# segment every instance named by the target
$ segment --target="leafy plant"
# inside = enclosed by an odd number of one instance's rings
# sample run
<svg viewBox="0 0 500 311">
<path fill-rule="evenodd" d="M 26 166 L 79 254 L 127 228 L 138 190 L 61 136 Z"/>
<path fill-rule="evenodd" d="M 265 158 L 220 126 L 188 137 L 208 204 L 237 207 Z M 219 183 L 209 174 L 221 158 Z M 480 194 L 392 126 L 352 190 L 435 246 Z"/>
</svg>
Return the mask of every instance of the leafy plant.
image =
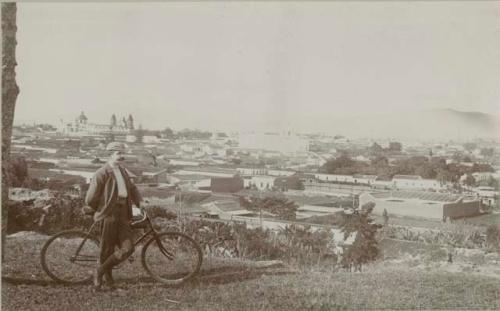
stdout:
<svg viewBox="0 0 500 311">
<path fill-rule="evenodd" d="M 370 217 L 370 215 L 375 205 L 374 203 L 370 202 L 363 205 L 361 210 L 355 210 L 351 213 L 344 213 L 344 221 L 341 225 L 341 230 L 344 234 L 344 240 L 346 240 L 353 234 L 355 234 L 354 242 L 349 246 L 347 248 L 343 255 L 341 263 L 345 267 L 350 269 L 353 265 L 357 270 L 361 271 L 362 264 L 367 263 L 376 259 L 379 253 L 378 243 L 376 239 L 376 234 L 378 229 L 382 228 L 382 225 L 373 223 L 374 220 Z"/>
<path fill-rule="evenodd" d="M 269 213 L 281 219 L 288 220 L 295 220 L 296 216 L 296 212 L 299 206 L 293 201 L 286 199 L 288 198 L 270 197 L 263 198 L 253 197 L 247 199 L 243 197 L 240 197 L 240 202 L 241 206 L 251 211 L 257 212 L 261 212 L 261 211 Z"/>
</svg>

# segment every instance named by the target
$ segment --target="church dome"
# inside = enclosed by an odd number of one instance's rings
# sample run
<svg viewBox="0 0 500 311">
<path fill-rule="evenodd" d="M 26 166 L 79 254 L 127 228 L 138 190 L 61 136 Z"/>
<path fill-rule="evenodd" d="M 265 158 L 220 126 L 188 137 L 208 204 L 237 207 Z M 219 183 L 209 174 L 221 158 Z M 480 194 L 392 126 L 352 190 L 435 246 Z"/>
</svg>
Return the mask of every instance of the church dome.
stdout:
<svg viewBox="0 0 500 311">
<path fill-rule="evenodd" d="M 79 116 L 78 120 L 82 121 L 86 121 L 88 120 L 83 111 L 82 111 L 80 116 Z"/>
</svg>

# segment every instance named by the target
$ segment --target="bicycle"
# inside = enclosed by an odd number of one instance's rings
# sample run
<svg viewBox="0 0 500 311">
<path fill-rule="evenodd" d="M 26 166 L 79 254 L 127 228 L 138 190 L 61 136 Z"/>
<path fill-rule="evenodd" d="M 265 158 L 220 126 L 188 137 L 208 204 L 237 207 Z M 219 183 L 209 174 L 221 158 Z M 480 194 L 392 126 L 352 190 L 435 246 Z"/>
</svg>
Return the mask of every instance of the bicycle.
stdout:
<svg viewBox="0 0 500 311">
<path fill-rule="evenodd" d="M 167 285 L 179 285 L 195 277 L 199 272 L 202 262 L 202 250 L 196 241 L 183 233 L 174 231 L 160 232 L 155 229 L 151 220 L 146 211 L 143 209 L 143 217 L 131 223 L 132 229 L 150 229 L 134 242 L 135 250 L 142 241 L 147 241 L 142 245 L 141 260 L 142 266 L 153 279 Z M 63 231 L 51 237 L 44 245 L 41 251 L 41 264 L 44 271 L 56 282 L 66 284 L 83 284 L 91 281 L 93 272 L 99 261 L 99 240 L 91 233 L 97 223 L 95 221 L 87 232 L 80 230 L 69 230 Z"/>
</svg>

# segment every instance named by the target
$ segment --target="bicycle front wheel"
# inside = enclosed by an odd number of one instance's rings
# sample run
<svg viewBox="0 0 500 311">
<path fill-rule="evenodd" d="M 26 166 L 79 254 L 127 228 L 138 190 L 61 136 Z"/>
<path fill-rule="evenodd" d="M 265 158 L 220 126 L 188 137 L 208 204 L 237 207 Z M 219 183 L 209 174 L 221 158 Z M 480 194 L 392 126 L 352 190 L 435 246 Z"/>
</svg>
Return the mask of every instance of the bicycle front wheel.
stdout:
<svg viewBox="0 0 500 311">
<path fill-rule="evenodd" d="M 66 284 L 82 284 L 90 281 L 92 277 L 92 272 L 96 269 L 99 256 L 100 249 L 98 240 L 84 232 L 76 230 L 70 230 L 61 232 L 50 238 L 43 247 L 41 253 L 41 264 L 44 271 L 55 281 Z"/>
<path fill-rule="evenodd" d="M 202 262 L 202 252 L 197 242 L 187 235 L 177 232 L 164 232 L 154 236 L 147 242 L 142 250 L 142 264 L 146 271 L 156 280 L 162 283 L 170 285 L 178 285 L 192 278 L 199 272 Z"/>
</svg>

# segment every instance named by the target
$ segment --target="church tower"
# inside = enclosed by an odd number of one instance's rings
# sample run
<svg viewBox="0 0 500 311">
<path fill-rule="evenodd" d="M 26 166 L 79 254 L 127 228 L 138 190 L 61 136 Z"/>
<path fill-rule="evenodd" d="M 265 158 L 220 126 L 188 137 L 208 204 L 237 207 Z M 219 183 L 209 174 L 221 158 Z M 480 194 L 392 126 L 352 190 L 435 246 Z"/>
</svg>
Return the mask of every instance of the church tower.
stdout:
<svg viewBox="0 0 500 311">
<path fill-rule="evenodd" d="M 111 118 L 110 125 L 112 128 L 117 126 L 117 120 L 115 114 L 113 114 Z"/>
<path fill-rule="evenodd" d="M 130 130 L 134 130 L 134 122 L 133 118 L 131 114 L 129 114 L 127 125 L 127 128 Z"/>
<path fill-rule="evenodd" d="M 82 111 L 80 116 L 77 118 L 79 119 L 77 119 L 80 124 L 84 124 L 84 126 L 87 122 L 87 120 L 88 120 L 83 111 Z"/>
</svg>

